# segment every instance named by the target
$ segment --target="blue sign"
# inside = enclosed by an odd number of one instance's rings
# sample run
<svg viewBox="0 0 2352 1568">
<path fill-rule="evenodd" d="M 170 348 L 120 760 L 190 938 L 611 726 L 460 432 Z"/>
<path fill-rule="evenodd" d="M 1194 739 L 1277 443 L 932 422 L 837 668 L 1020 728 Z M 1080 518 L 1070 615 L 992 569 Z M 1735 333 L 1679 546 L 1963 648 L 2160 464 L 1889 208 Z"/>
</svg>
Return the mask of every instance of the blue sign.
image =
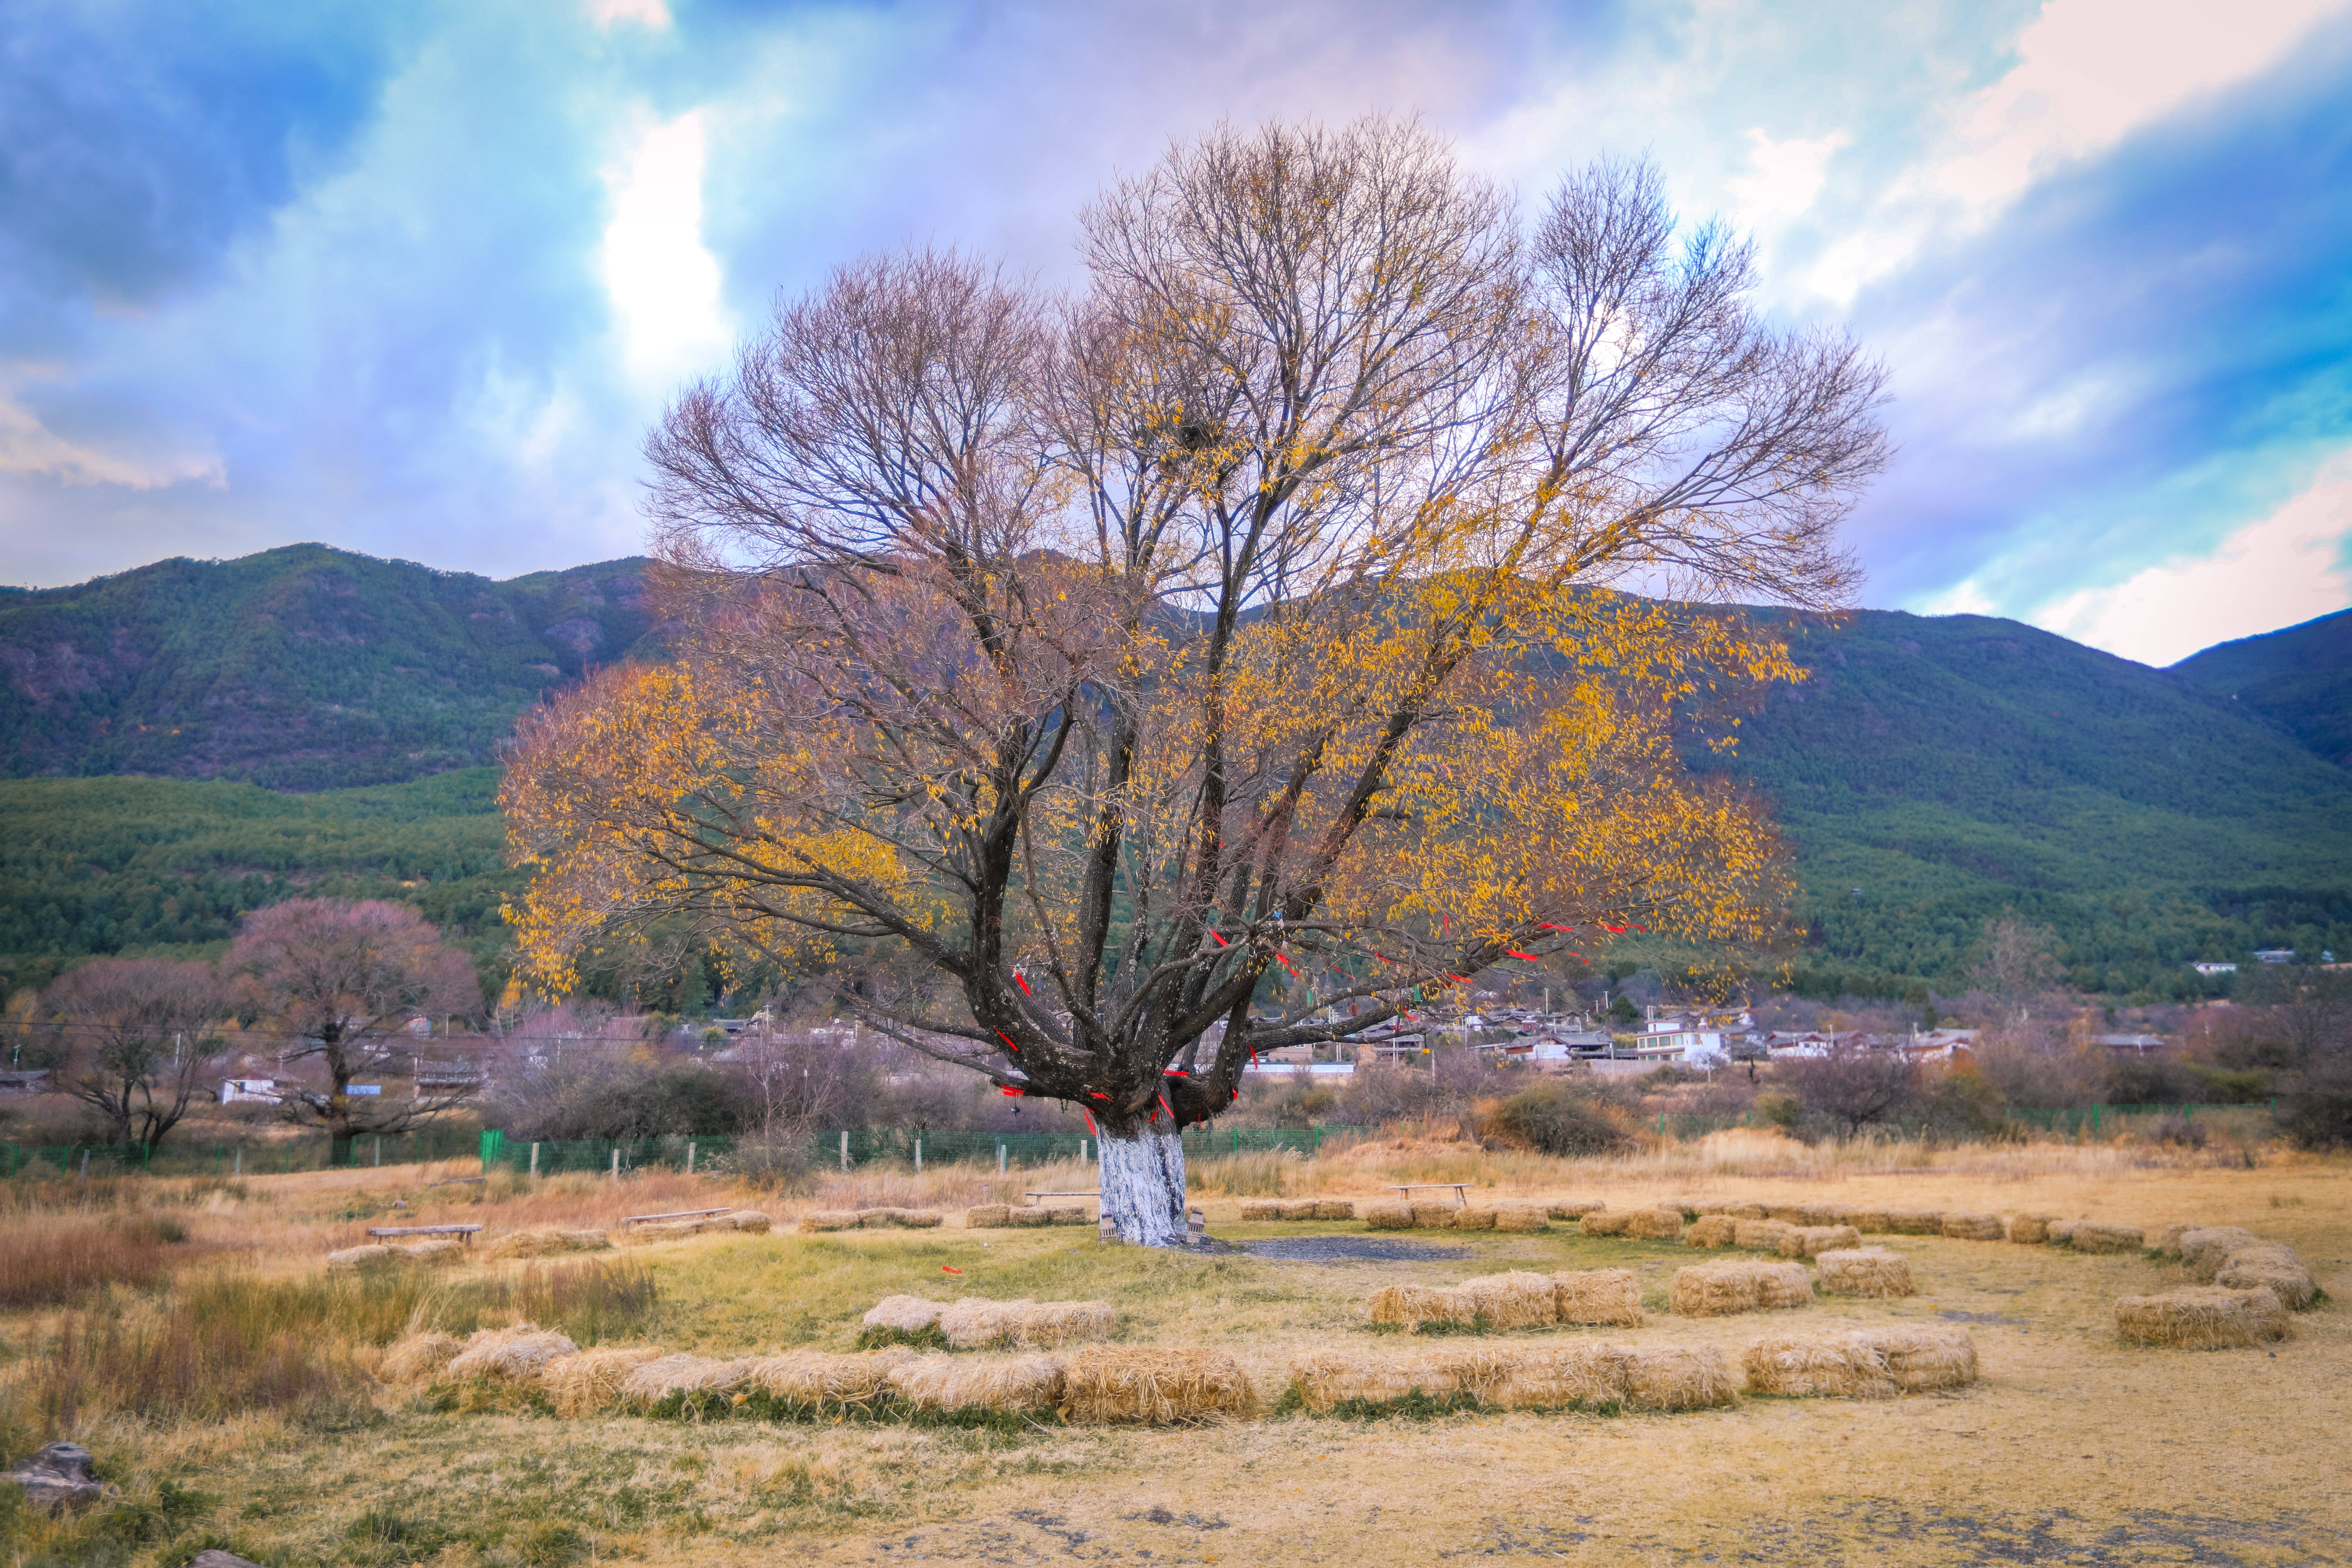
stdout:
<svg viewBox="0 0 2352 1568">
<path fill-rule="evenodd" d="M 348 1085 L 347 1093 L 351 1095 L 380 1096 L 382 1092 L 382 1085 Z"/>
</svg>

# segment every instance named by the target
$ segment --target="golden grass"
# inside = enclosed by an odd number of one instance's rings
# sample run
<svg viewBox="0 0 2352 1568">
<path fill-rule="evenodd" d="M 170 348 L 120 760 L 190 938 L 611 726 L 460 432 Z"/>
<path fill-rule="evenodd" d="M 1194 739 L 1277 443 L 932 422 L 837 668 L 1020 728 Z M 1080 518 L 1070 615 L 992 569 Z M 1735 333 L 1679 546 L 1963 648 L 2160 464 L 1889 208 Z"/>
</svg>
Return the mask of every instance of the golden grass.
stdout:
<svg viewBox="0 0 2352 1568">
<path fill-rule="evenodd" d="M 1641 1327 L 1645 1321 L 1639 1278 L 1629 1268 L 1565 1271 L 1551 1276 L 1555 1320 L 1560 1323 Z"/>
<path fill-rule="evenodd" d="M 1821 1287 L 1825 1293 L 1853 1298 L 1879 1299 L 1907 1297 L 1915 1292 L 1909 1259 L 1882 1247 L 1827 1250 L 1816 1255 Z"/>
<path fill-rule="evenodd" d="M 550 1226 L 530 1228 L 502 1235 L 485 1247 L 486 1257 L 493 1260 L 541 1258 L 555 1255 L 600 1250 L 612 1247 L 608 1234 L 601 1230 L 573 1230 Z"/>
<path fill-rule="evenodd" d="M 1754 1310 L 1801 1307 L 1811 1301 L 1811 1279 L 1801 1263 L 1727 1258 L 1676 1268 L 1670 1288 L 1671 1311 L 1684 1317 L 1713 1317 Z"/>
<path fill-rule="evenodd" d="M 2269 1289 L 2232 1289 L 2218 1286 L 2184 1286 L 2166 1292 L 2119 1298 L 2114 1307 L 2116 1335 L 2127 1343 L 2178 1349 L 2242 1348 L 2284 1339 L 2289 1332 L 2286 1309 Z"/>
</svg>

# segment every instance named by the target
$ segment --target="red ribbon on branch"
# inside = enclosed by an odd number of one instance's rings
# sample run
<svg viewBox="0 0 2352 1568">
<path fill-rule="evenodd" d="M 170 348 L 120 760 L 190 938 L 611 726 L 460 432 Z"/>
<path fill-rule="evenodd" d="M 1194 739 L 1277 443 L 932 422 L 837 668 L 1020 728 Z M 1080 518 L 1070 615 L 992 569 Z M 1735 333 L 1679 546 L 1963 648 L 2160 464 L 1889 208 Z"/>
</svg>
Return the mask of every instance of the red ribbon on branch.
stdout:
<svg viewBox="0 0 2352 1568">
<path fill-rule="evenodd" d="M 1031 995 L 1034 999 L 1034 994 L 1031 990 L 1025 979 L 1017 970 L 1013 976 L 1025 995 Z"/>
</svg>

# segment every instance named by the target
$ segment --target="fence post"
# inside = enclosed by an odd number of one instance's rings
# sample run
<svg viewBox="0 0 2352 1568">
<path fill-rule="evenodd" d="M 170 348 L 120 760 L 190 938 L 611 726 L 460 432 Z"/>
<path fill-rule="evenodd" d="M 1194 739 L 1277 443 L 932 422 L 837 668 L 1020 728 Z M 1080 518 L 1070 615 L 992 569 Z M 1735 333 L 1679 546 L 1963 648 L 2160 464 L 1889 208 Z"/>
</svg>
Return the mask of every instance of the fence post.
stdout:
<svg viewBox="0 0 2352 1568">
<path fill-rule="evenodd" d="M 923 1161 L 922 1140 L 919 1133 L 914 1141 L 913 1151 L 913 1160 L 914 1171 L 918 1175 L 921 1173 Z"/>
<path fill-rule="evenodd" d="M 1001 1177 L 1005 1175 L 1007 1153 L 1005 1143 L 1000 1142 L 997 1147 L 998 1163 L 998 1173 Z"/>
<path fill-rule="evenodd" d="M 611 1179 L 616 1183 L 620 1177 L 621 1154 L 617 1142 L 611 1152 Z"/>
<path fill-rule="evenodd" d="M 540 1142 L 534 1141 L 530 1146 L 529 1173 L 530 1177 L 535 1178 L 539 1173 Z"/>
<path fill-rule="evenodd" d="M 689 1140 L 687 1149 L 686 1173 L 691 1174 L 695 1164 L 697 1147 L 695 1142 Z"/>
<path fill-rule="evenodd" d="M 849 1133 L 845 1128 L 840 1134 L 840 1169 L 845 1173 L 850 1169 Z"/>
<path fill-rule="evenodd" d="M 234 1152 L 232 1175 L 237 1178 L 241 1178 L 242 1171 L 242 1147 L 240 1146 Z"/>
<path fill-rule="evenodd" d="M 373 1165 L 380 1170 L 382 1164 L 382 1137 L 378 1135 L 373 1138 Z"/>
<path fill-rule="evenodd" d="M 2101 1106 L 2096 1103 L 2091 1108 L 2092 1131 L 2095 1133 L 2099 1131 L 2101 1117 Z"/>
</svg>

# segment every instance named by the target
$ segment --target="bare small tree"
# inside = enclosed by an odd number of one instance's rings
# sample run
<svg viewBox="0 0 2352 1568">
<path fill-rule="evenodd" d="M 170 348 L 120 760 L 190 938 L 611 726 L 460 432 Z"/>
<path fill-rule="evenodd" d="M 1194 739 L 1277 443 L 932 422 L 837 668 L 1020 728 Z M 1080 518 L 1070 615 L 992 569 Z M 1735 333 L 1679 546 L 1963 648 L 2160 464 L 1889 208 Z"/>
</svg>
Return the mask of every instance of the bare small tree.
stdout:
<svg viewBox="0 0 2352 1568">
<path fill-rule="evenodd" d="M 384 901 L 294 900 L 247 915 L 222 965 L 236 990 L 241 1016 L 278 1032 L 289 1061 L 315 1060 L 325 1069 L 325 1089 L 281 1085 L 282 1104 L 292 1118 L 327 1130 L 335 1163 L 346 1162 L 357 1135 L 399 1133 L 460 1103 L 463 1097 L 413 1094 L 406 1100 L 352 1094 L 353 1080 L 379 1072 L 400 1057 L 411 1017 L 479 1014 L 481 998 L 478 977 L 466 956 L 441 946 L 438 931 L 411 907 Z"/>
<path fill-rule="evenodd" d="M 1919 1068 L 1900 1050 L 1871 1048 L 1853 1044 L 1834 1047 L 1827 1056 L 1784 1062 L 1775 1068 L 1774 1082 L 1791 1090 L 1807 1108 L 1832 1117 L 1850 1138 L 1865 1127 L 1895 1118 L 1914 1101 L 1919 1091 Z"/>
<path fill-rule="evenodd" d="M 845 973 L 844 1005 L 907 1047 L 1085 1110 L 1101 1131 L 1103 1206 L 1128 1238 L 1162 1245 L 1184 1234 L 1181 1130 L 1227 1108 L 1253 1051 L 1360 1030 L 1499 963 L 1530 963 L 1635 922 L 1707 942 L 1756 934 L 1780 892 L 1783 860 L 1759 808 L 1681 770 L 1669 713 L 1702 680 L 1793 676 L 1785 650 L 1726 622 L 1594 589 L 1612 582 L 1832 604 L 1852 579 L 1833 528 L 1884 458 L 1879 371 L 1847 342 L 1772 334 L 1744 306 L 1748 254 L 1711 229 L 1680 244 L 1651 174 L 1609 165 L 1565 184 L 1534 228 L 1420 127 L 1370 120 L 1341 129 L 1217 130 L 1109 192 L 1084 214 L 1087 291 L 1050 301 L 972 259 L 928 252 L 856 262 L 743 348 L 730 376 L 690 388 L 648 442 L 668 598 L 688 653 L 670 667 L 612 673 L 526 725 L 504 794 L 517 857 L 540 868 L 521 916 L 527 952 L 557 984 L 610 927 L 689 913 L 724 942 Z"/>
<path fill-rule="evenodd" d="M 217 1063 L 224 1047 L 214 1026 L 221 1009 L 213 969 L 204 963 L 101 957 L 70 970 L 47 987 L 42 1009 L 58 1037 L 65 1066 L 53 1076 L 60 1090 L 89 1106 L 103 1119 L 116 1142 L 154 1147 L 181 1121 Z"/>
<path fill-rule="evenodd" d="M 2008 916 L 1984 921 L 1977 956 L 1969 976 L 1971 986 L 1987 994 L 2000 1011 L 2000 1025 L 2012 1029 L 2027 1022 L 2034 1004 L 2057 984 L 2064 973 L 2056 953 L 2057 937 L 2053 928 Z"/>
</svg>

